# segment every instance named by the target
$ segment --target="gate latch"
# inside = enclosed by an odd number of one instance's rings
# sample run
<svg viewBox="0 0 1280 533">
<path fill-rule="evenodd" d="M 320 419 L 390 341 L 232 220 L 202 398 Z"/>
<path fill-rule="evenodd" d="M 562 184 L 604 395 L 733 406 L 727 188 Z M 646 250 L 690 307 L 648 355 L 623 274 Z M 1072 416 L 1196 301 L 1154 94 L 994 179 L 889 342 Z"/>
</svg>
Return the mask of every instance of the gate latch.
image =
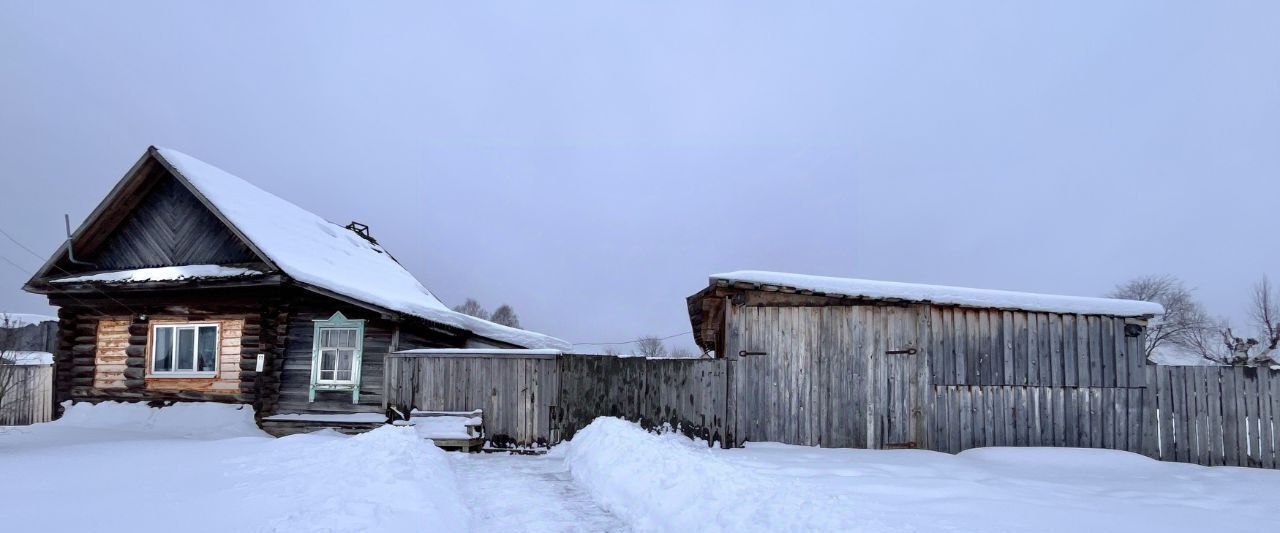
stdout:
<svg viewBox="0 0 1280 533">
<path fill-rule="evenodd" d="M 889 350 L 884 353 L 892 355 L 915 355 L 919 351 L 915 348 L 907 348 L 909 349 L 897 350 Z"/>
</svg>

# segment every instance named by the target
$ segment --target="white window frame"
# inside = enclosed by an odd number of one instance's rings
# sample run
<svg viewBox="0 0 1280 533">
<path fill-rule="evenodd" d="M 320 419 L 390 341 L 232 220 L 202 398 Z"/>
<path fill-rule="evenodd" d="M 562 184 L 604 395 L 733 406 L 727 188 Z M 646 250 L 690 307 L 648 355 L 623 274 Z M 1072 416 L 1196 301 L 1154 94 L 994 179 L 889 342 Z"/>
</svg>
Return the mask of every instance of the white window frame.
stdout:
<svg viewBox="0 0 1280 533">
<path fill-rule="evenodd" d="M 363 352 L 365 319 L 348 319 L 340 312 L 335 312 L 328 320 L 313 320 L 313 344 L 310 386 L 308 392 L 308 402 L 316 401 L 316 391 L 349 391 L 352 396 L 352 404 L 359 404 Z M 352 359 L 352 366 L 349 380 L 320 380 L 321 353 L 322 349 L 321 344 L 322 331 L 327 329 L 354 330 L 356 342 Z M 336 377 L 336 358 L 335 360 L 335 379 Z"/>
<path fill-rule="evenodd" d="M 360 328 L 352 326 L 320 326 L 315 329 L 317 337 L 316 342 L 316 359 L 317 371 L 316 384 L 321 385 L 354 385 L 357 381 L 357 375 L 355 370 L 356 356 L 361 350 L 362 344 L 360 337 L 362 333 Z M 344 348 L 334 347 L 326 347 L 322 345 L 323 331 L 349 331 L 356 340 L 356 345 L 351 348 L 346 348 L 352 351 L 350 362 L 351 366 L 348 370 L 349 379 L 337 379 L 337 374 L 341 369 L 337 366 L 341 358 L 339 353 L 334 353 L 334 360 L 333 379 L 323 379 L 324 370 L 322 364 L 324 358 L 322 353 L 326 350 L 333 350 L 337 352 Z"/>
<path fill-rule="evenodd" d="M 151 331 L 149 360 L 147 364 L 147 377 L 163 378 L 216 377 L 219 372 L 221 353 L 221 331 L 220 324 L 216 322 L 194 322 L 192 323 L 160 323 L 152 324 Z M 193 329 L 194 340 L 193 345 L 193 364 L 198 367 L 199 347 L 199 331 L 200 327 L 214 327 L 215 353 L 214 370 L 210 371 L 184 370 L 157 370 L 155 366 L 157 361 L 156 352 L 158 345 L 158 330 L 162 328 L 172 328 L 173 332 L 170 337 L 172 362 L 176 368 L 177 362 L 178 329 Z"/>
</svg>

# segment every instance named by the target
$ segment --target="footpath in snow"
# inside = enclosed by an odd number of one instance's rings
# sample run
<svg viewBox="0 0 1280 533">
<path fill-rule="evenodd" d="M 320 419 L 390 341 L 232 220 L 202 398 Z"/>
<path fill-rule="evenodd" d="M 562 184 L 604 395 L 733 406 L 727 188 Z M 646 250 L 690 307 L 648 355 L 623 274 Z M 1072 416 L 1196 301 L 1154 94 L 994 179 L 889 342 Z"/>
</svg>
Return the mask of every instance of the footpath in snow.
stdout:
<svg viewBox="0 0 1280 533">
<path fill-rule="evenodd" d="M 593 501 L 590 495 L 574 483 L 561 455 L 555 451 L 548 455 L 537 456 L 502 454 L 480 454 L 450 453 L 450 461 L 458 481 L 462 497 L 472 514 L 471 530 L 478 532 L 609 532 L 630 531 L 627 525 Z"/>
</svg>

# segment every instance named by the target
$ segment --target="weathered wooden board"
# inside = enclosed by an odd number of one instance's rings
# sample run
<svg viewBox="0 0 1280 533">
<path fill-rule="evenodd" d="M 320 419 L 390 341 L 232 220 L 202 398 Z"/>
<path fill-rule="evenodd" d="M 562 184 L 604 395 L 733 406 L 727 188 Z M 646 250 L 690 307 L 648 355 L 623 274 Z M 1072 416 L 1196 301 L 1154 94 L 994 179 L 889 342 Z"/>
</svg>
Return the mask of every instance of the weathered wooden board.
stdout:
<svg viewBox="0 0 1280 533">
<path fill-rule="evenodd" d="M 1280 402 L 1280 372 L 1264 368 L 1228 367 L 1181 367 L 1148 365 L 1144 369 L 1146 387 L 1133 389 L 1155 397 L 1145 399 L 1146 409 L 1155 411 L 1144 413 L 1143 422 L 1152 424 L 1154 428 L 1143 428 L 1146 433 L 1155 433 L 1154 442 L 1148 442 L 1148 455 L 1164 460 L 1195 463 L 1210 466 L 1224 465 L 1275 468 L 1280 464 L 1276 444 L 1280 434 L 1274 422 L 1276 407 Z"/>
</svg>

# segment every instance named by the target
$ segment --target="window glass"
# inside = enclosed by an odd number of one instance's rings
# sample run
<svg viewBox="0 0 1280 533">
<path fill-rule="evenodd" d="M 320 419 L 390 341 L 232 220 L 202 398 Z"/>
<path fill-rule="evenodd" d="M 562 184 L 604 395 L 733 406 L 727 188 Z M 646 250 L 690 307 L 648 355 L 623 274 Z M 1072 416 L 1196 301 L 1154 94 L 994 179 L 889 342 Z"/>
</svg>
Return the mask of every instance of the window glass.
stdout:
<svg viewBox="0 0 1280 533">
<path fill-rule="evenodd" d="M 198 328 L 198 366 L 197 370 L 203 372 L 211 372 L 216 370 L 217 336 L 217 328 L 213 326 L 203 326 Z"/>
<path fill-rule="evenodd" d="M 172 371 L 173 332 L 172 328 L 157 327 L 155 331 L 153 362 L 153 371 L 158 372 Z"/>
<path fill-rule="evenodd" d="M 342 381 L 348 381 L 352 379 L 352 364 L 354 357 L 354 350 L 346 349 L 338 350 L 339 355 L 337 368 L 336 379 Z"/>
<path fill-rule="evenodd" d="M 195 330 L 190 328 L 179 328 L 177 331 L 177 341 L 175 370 L 180 371 L 193 371 L 195 367 L 194 363 L 195 353 Z"/>
<path fill-rule="evenodd" d="M 318 363 L 319 368 L 317 377 L 319 381 L 332 382 L 351 382 L 354 378 L 353 368 L 356 351 L 360 342 L 358 330 L 354 328 L 320 328 L 319 333 L 319 346 L 320 350 Z"/>
</svg>

